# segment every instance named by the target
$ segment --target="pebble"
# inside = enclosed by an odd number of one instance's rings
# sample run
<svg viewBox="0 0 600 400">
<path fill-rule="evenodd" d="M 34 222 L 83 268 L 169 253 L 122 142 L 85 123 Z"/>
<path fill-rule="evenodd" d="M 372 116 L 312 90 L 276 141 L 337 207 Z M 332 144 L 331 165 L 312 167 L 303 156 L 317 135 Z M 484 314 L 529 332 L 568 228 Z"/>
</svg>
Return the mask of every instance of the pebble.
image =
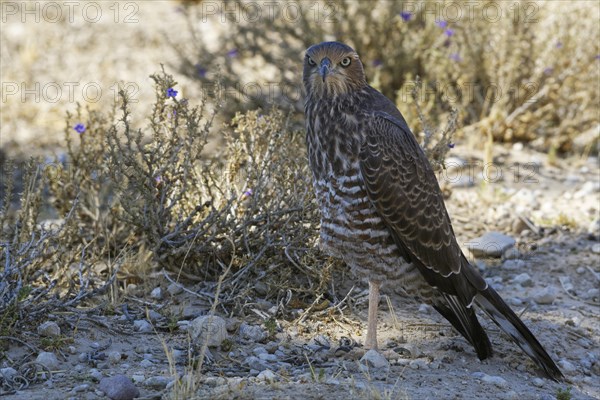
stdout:
<svg viewBox="0 0 600 400">
<path fill-rule="evenodd" d="M 16 375 L 17 375 L 18 372 L 14 369 L 9 367 L 5 368 L 1 368 L 0 371 L 0 376 L 4 379 L 8 380 Z"/>
<path fill-rule="evenodd" d="M 118 351 L 111 351 L 109 352 L 108 353 L 108 358 L 111 363 L 116 364 L 120 362 L 122 357 L 122 354 Z"/>
<path fill-rule="evenodd" d="M 507 270 L 521 270 L 526 267 L 526 264 L 524 260 L 518 259 L 508 259 L 503 262 L 502 267 L 503 268 Z"/>
<path fill-rule="evenodd" d="M 433 310 L 433 307 L 427 304 L 422 303 L 422 304 L 419 305 L 419 309 L 417 310 L 421 313 L 426 314 L 431 314 Z"/>
<path fill-rule="evenodd" d="M 183 287 L 180 285 L 175 283 L 171 283 L 167 288 L 167 292 L 172 296 L 178 295 L 179 294 L 183 292 Z"/>
<path fill-rule="evenodd" d="M 513 247 L 509 249 L 503 254 L 503 259 L 506 260 L 518 259 L 521 255 L 520 250 L 515 247 Z"/>
<path fill-rule="evenodd" d="M 94 368 L 91 368 L 88 373 L 91 377 L 97 381 L 101 381 L 104 377 L 104 376 L 98 369 Z"/>
<path fill-rule="evenodd" d="M 588 181 L 583 184 L 581 188 L 573 194 L 573 198 L 576 199 L 580 199 L 591 195 L 595 193 L 596 192 L 600 191 L 600 183 L 596 182 Z"/>
<path fill-rule="evenodd" d="M 257 371 L 260 372 L 264 370 L 268 369 L 268 366 L 261 360 L 257 357 L 253 356 L 250 356 L 245 359 L 243 363 L 247 365 L 248 365 L 248 367 Z"/>
<path fill-rule="evenodd" d="M 276 380 L 276 376 L 274 372 L 268 369 L 267 369 L 260 372 L 257 377 L 257 380 L 266 382 L 270 383 L 275 381 Z"/>
<path fill-rule="evenodd" d="M 503 253 L 515 245 L 516 242 L 514 238 L 503 234 L 499 232 L 488 232 L 481 236 L 471 241 L 466 244 L 467 248 L 477 257 L 501 257 Z"/>
<path fill-rule="evenodd" d="M 537 378 L 537 377 L 532 380 L 533 385 L 540 388 L 544 386 L 544 382 L 541 378 Z"/>
<path fill-rule="evenodd" d="M 595 254 L 600 254 L 600 243 L 598 243 L 594 244 L 591 248 L 591 251 Z"/>
<path fill-rule="evenodd" d="M 512 279 L 512 283 L 518 284 L 523 287 L 532 287 L 534 286 L 533 281 L 530 275 L 526 273 L 523 273 L 516 276 Z"/>
<path fill-rule="evenodd" d="M 581 295 L 582 298 L 586 300 L 592 300 L 596 298 L 600 298 L 600 289 L 596 288 L 591 288 Z"/>
<path fill-rule="evenodd" d="M 132 400 L 140 395 L 140 391 L 126 375 L 116 375 L 112 377 L 104 378 L 100 381 L 99 388 L 108 397 L 112 400 Z"/>
<path fill-rule="evenodd" d="M 157 287 L 153 289 L 150 294 L 150 297 L 154 299 L 159 300 L 162 298 L 162 289 L 159 287 Z"/>
<path fill-rule="evenodd" d="M 155 389 L 163 389 L 167 387 L 167 386 L 173 379 L 172 377 L 158 376 L 152 376 L 154 377 L 150 377 L 144 381 L 144 385 L 148 387 L 151 387 Z"/>
<path fill-rule="evenodd" d="M 541 305 L 548 304 L 552 304 L 557 297 L 558 293 L 558 289 L 553 286 L 549 286 L 540 290 L 539 290 L 533 294 L 533 299 L 536 303 Z"/>
<path fill-rule="evenodd" d="M 140 366 L 144 368 L 148 368 L 154 365 L 154 363 L 152 361 L 145 359 L 140 362 Z"/>
<path fill-rule="evenodd" d="M 377 351 L 372 349 L 367 351 L 360 360 L 361 364 L 368 366 L 368 367 L 377 369 L 384 368 L 389 368 L 389 363 L 386 358 Z"/>
<path fill-rule="evenodd" d="M 61 333 L 60 327 L 58 326 L 56 322 L 50 321 L 46 321 L 38 327 L 37 331 L 40 336 L 47 337 L 56 337 L 60 335 Z"/>
<path fill-rule="evenodd" d="M 409 367 L 412 369 L 428 369 L 428 365 L 425 359 L 417 359 L 415 360 L 411 360 L 409 364 Z"/>
<path fill-rule="evenodd" d="M 224 319 L 215 315 L 211 316 L 207 315 L 205 316 L 198 317 L 191 322 L 191 332 L 192 340 L 201 345 L 207 342 L 208 347 L 217 347 L 221 345 L 223 341 L 229 337 L 226 328 L 226 323 Z"/>
<path fill-rule="evenodd" d="M 500 388 L 505 388 L 508 386 L 508 382 L 503 378 L 499 376 L 493 376 L 485 374 L 483 374 L 485 375 L 481 378 L 483 382 L 487 383 L 492 384 Z"/>
<path fill-rule="evenodd" d="M 41 364 L 45 366 L 50 370 L 54 370 L 58 369 L 60 363 L 55 354 L 51 352 L 42 352 L 36 357 L 36 362 Z"/>
<path fill-rule="evenodd" d="M 562 371 L 563 372 L 567 374 L 572 374 L 576 372 L 577 371 L 576 367 L 572 363 L 565 359 L 561 359 L 558 363 L 558 365 Z"/>
<path fill-rule="evenodd" d="M 83 384 L 73 387 L 72 392 L 78 393 L 87 391 L 90 389 L 90 385 L 88 384 Z"/>
<path fill-rule="evenodd" d="M 144 320 L 135 320 L 133 324 L 134 328 L 137 332 L 143 333 L 147 333 L 152 332 L 152 326 L 148 321 Z"/>
<path fill-rule="evenodd" d="M 239 330 L 239 334 L 241 339 L 247 342 L 260 342 L 267 338 L 268 336 L 267 332 L 259 326 L 255 325 L 250 325 L 245 323 L 241 323 Z"/>
<path fill-rule="evenodd" d="M 131 377 L 134 383 L 140 384 L 145 381 L 146 378 L 145 377 L 143 374 L 135 374 Z"/>
</svg>

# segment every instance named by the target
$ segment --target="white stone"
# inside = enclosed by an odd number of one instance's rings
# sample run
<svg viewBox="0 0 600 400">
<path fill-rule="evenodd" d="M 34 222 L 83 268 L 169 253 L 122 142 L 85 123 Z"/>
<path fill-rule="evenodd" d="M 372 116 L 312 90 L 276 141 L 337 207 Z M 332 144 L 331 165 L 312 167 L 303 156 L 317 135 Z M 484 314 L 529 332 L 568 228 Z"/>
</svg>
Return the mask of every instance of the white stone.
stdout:
<svg viewBox="0 0 600 400">
<path fill-rule="evenodd" d="M 272 371 L 268 369 L 265 370 L 260 372 L 257 377 L 258 380 L 268 382 L 268 383 L 273 382 L 276 380 L 276 376 L 273 371 Z"/>
<path fill-rule="evenodd" d="M 498 387 L 502 388 L 506 388 L 508 386 L 508 382 L 503 378 L 499 376 L 496 376 L 484 375 L 482 379 L 483 382 L 493 384 Z"/>
<path fill-rule="evenodd" d="M 46 321 L 38 327 L 37 331 L 40 336 L 47 337 L 56 337 L 60 335 L 61 333 L 60 327 L 55 323 L 57 322 L 50 321 Z"/>
<path fill-rule="evenodd" d="M 511 237 L 498 232 L 488 232 L 482 236 L 471 241 L 466 244 L 468 249 L 477 257 L 501 257 L 504 252 L 515 245 L 516 241 Z"/>
<path fill-rule="evenodd" d="M 152 332 L 152 326 L 148 321 L 144 320 L 136 320 L 133 325 L 135 330 L 139 332 L 144 333 Z"/>
<path fill-rule="evenodd" d="M 377 351 L 373 349 L 368 350 L 360 360 L 361 363 L 375 369 L 384 368 L 389 368 L 389 363 L 386 358 Z"/>
<path fill-rule="evenodd" d="M 52 371 L 58 369 L 60 363 L 59 362 L 55 354 L 51 352 L 42 352 L 36 357 L 36 362 L 41 364 L 45 366 Z"/>
<path fill-rule="evenodd" d="M 551 286 L 544 288 L 535 292 L 533 296 L 533 300 L 537 303 L 542 305 L 547 304 L 552 304 L 556 298 L 558 294 L 558 288 Z"/>
<path fill-rule="evenodd" d="M 518 284 L 523 287 L 533 287 L 533 281 L 531 277 L 528 273 L 523 273 L 516 276 L 512 279 L 512 282 Z"/>
<path fill-rule="evenodd" d="M 153 289 L 150 294 L 150 297 L 154 299 L 159 300 L 162 298 L 162 289 L 159 287 L 157 287 Z"/>
<path fill-rule="evenodd" d="M 192 340 L 199 345 L 203 345 L 206 340 L 208 347 L 219 347 L 223 341 L 228 338 L 226 327 L 226 323 L 224 319 L 218 316 L 212 316 L 208 315 L 206 316 L 202 316 L 195 319 L 191 322 L 191 332 Z"/>
</svg>

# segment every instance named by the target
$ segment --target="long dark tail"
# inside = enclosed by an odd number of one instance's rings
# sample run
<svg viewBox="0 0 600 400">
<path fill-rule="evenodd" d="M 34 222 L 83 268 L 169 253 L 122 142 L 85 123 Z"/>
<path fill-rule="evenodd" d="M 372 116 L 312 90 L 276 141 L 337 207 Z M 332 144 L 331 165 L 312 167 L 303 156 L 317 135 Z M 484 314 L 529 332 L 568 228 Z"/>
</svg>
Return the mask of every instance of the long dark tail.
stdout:
<svg viewBox="0 0 600 400">
<path fill-rule="evenodd" d="M 518 317 L 502 299 L 493 288 L 489 287 L 475 295 L 474 301 L 504 332 L 510 336 L 513 340 L 545 373 L 550 378 L 556 381 L 562 380 L 564 376 L 549 355 L 531 332 Z"/>
<path fill-rule="evenodd" d="M 493 352 L 491 343 L 486 333 L 480 324 L 477 318 L 473 307 L 467 308 L 457 297 L 447 294 L 442 294 L 444 302 L 441 297 L 438 301 L 434 302 L 433 307 L 443 316 L 458 330 L 460 334 L 468 340 L 475 349 L 479 359 L 482 360 L 492 356 Z"/>
</svg>

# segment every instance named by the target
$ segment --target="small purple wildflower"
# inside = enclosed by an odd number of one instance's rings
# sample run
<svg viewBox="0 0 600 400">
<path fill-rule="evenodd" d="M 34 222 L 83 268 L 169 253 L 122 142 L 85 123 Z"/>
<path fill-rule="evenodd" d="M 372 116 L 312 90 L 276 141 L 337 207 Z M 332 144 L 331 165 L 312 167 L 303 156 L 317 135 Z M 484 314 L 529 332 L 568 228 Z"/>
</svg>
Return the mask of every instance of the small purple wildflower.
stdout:
<svg viewBox="0 0 600 400">
<path fill-rule="evenodd" d="M 233 58 L 237 57 L 238 53 L 238 50 L 236 49 L 232 49 L 227 52 L 227 57 L 232 58 Z"/>
<path fill-rule="evenodd" d="M 543 71 L 544 74 L 547 75 L 553 74 L 552 73 L 554 69 L 551 67 L 546 67 Z"/>
<path fill-rule="evenodd" d="M 413 14 L 411 12 L 407 11 L 402 11 L 400 14 L 401 17 L 403 21 L 407 22 L 411 20 Z"/>
<path fill-rule="evenodd" d="M 170 97 L 175 98 L 177 96 L 178 92 L 178 91 L 172 88 L 168 88 L 167 91 L 167 97 Z"/>
<path fill-rule="evenodd" d="M 453 143 L 449 143 L 447 144 L 448 148 L 453 149 L 455 146 L 455 144 Z"/>
<path fill-rule="evenodd" d="M 563 43 L 559 41 L 557 43 L 556 41 L 555 47 L 558 49 L 563 47 Z"/>
<path fill-rule="evenodd" d="M 202 78 L 206 77 L 207 70 L 199 64 L 195 64 L 196 72 L 198 75 L 198 76 Z"/>
<path fill-rule="evenodd" d="M 380 59 L 376 59 L 372 61 L 373 68 L 374 67 L 378 67 L 384 64 L 383 63 Z"/>
<path fill-rule="evenodd" d="M 157 185 L 161 183 L 162 183 L 163 180 L 161 176 L 159 175 L 158 175 L 155 177 L 155 181 Z"/>
<path fill-rule="evenodd" d="M 82 123 L 77 123 L 73 128 L 74 130 L 80 134 L 83 134 L 86 130 L 86 128 L 84 124 Z"/>
<path fill-rule="evenodd" d="M 446 36 L 450 37 L 454 35 L 454 30 L 449 28 L 447 29 L 446 29 L 444 33 L 445 33 Z"/>
<path fill-rule="evenodd" d="M 462 59 L 459 53 L 451 53 L 449 57 L 450 59 L 456 62 L 458 62 L 462 61 Z"/>
<path fill-rule="evenodd" d="M 247 189 L 243 194 L 243 195 L 248 197 L 253 195 L 253 191 L 250 187 L 250 189 Z"/>
<path fill-rule="evenodd" d="M 437 26 L 443 29 L 445 29 L 446 28 L 448 24 L 447 21 L 443 20 L 438 20 L 435 22 Z"/>
</svg>

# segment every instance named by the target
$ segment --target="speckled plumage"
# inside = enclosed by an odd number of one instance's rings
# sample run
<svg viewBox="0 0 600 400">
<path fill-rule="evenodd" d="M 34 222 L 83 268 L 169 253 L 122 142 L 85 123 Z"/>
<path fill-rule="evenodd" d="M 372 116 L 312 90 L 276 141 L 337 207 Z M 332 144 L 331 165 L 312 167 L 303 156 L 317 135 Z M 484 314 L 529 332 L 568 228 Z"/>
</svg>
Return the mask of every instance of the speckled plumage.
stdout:
<svg viewBox="0 0 600 400">
<path fill-rule="evenodd" d="M 548 354 L 520 320 L 468 262 L 457 243 L 436 178 L 425 156 L 401 114 L 391 101 L 367 84 L 362 64 L 357 53 L 351 48 L 339 42 L 325 42 L 307 49 L 304 65 L 305 108 L 308 154 L 316 195 L 321 211 L 321 246 L 328 253 L 344 260 L 358 276 L 367 279 L 376 295 L 370 299 L 367 341 L 376 348 L 376 329 L 372 326 L 378 298 L 378 289 L 381 284 L 399 285 L 408 293 L 422 298 L 433 305 L 475 348 L 480 359 L 484 359 L 492 355 L 491 343 L 476 317 L 473 304 L 479 305 L 552 379 L 560 379 L 562 375 Z"/>
</svg>

